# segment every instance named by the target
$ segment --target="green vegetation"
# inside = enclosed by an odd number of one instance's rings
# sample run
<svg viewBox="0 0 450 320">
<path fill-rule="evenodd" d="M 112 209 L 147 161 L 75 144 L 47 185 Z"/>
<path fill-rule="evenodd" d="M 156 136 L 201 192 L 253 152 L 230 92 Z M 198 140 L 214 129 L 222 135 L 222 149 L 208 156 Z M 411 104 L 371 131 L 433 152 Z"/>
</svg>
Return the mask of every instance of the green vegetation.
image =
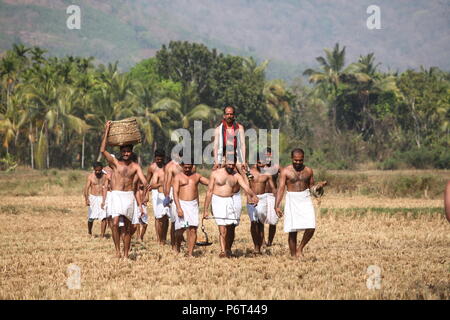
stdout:
<svg viewBox="0 0 450 320">
<path fill-rule="evenodd" d="M 392 73 L 380 72 L 373 53 L 359 57 L 358 61 L 345 64 L 345 48 L 336 44 L 333 49 L 325 49 L 325 56 L 316 57 L 320 67 L 304 71 L 313 86 L 305 86 L 299 80 L 289 87 L 283 80 L 267 80 L 265 76 L 268 60 L 258 64 L 254 58 L 223 54 L 202 44 L 172 41 L 157 52 L 155 57 L 141 61 L 128 72 L 119 72 L 116 64 L 94 66 L 92 57 L 48 57 L 44 49 L 17 44 L 0 59 L 0 141 L 3 147 L 0 151 L 0 169 L 12 171 L 18 164 L 40 169 L 61 168 L 86 168 L 98 158 L 100 141 L 106 121 L 136 116 L 143 134 L 143 143 L 135 149 L 144 164 L 150 162 L 154 148 L 161 147 L 167 151 L 175 144 L 170 139 L 172 132 L 180 127 L 192 130 L 193 120 L 203 120 L 203 131 L 215 126 L 220 122 L 223 106 L 236 105 L 238 112 L 238 121 L 247 128 L 280 129 L 280 151 L 282 164 L 290 163 L 289 151 L 296 146 L 306 150 L 306 162 L 316 169 L 352 169 L 363 163 L 376 163 L 379 169 L 426 168 L 450 168 L 450 126 L 450 73 L 434 68 Z M 412 187 L 432 190 L 432 182 L 404 182 Z M 340 183 L 337 192 L 354 191 L 350 182 Z M 395 195 L 403 191 L 382 189 L 375 192 Z M 361 192 L 372 193 L 368 187 Z"/>
</svg>

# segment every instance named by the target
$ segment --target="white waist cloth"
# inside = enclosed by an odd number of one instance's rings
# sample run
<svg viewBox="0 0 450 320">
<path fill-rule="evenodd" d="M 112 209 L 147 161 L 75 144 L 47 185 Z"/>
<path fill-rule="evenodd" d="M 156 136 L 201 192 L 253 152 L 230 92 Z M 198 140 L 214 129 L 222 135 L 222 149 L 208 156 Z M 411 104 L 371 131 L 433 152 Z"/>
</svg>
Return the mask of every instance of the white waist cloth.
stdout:
<svg viewBox="0 0 450 320">
<path fill-rule="evenodd" d="M 233 224 L 237 225 L 239 224 L 240 212 L 237 212 L 234 202 L 233 196 L 229 197 L 223 197 L 213 194 L 211 203 L 212 207 L 212 211 L 215 218 L 217 225 L 229 225 Z"/>
<path fill-rule="evenodd" d="M 134 215 L 135 207 L 135 199 L 133 191 L 122 191 L 112 190 L 110 198 L 110 213 L 112 217 L 120 216 L 121 215 L 125 216 L 128 220 L 132 221 Z"/>
<path fill-rule="evenodd" d="M 96 220 L 94 219 L 102 220 L 106 218 L 106 211 L 100 207 L 103 200 L 103 196 L 97 196 L 90 194 L 89 197 L 89 202 L 90 204 L 88 208 L 88 219 L 91 220 Z"/>
<path fill-rule="evenodd" d="M 242 200 L 240 191 L 238 191 L 232 196 L 234 208 L 235 208 L 235 212 L 237 216 L 237 218 L 240 219 L 240 217 L 242 209 Z M 236 224 L 239 225 L 239 220 L 238 220 Z"/>
<path fill-rule="evenodd" d="M 168 214 L 170 222 L 175 222 L 176 216 L 177 215 L 175 202 L 173 200 L 174 199 L 173 194 L 173 186 L 172 188 L 171 186 L 169 195 L 171 200 L 172 200 L 171 203 L 169 205 L 169 209 Z"/>
<path fill-rule="evenodd" d="M 107 194 L 105 203 L 106 209 L 106 213 L 107 217 L 110 217 L 111 215 L 110 211 L 111 203 L 110 205 L 111 195 L 111 191 L 107 191 Z"/>
<path fill-rule="evenodd" d="M 247 209 L 250 219 L 251 222 L 256 222 L 265 223 L 267 216 L 267 194 L 261 194 L 257 196 L 259 200 L 258 203 L 256 207 L 250 204 L 247 204 Z"/>
<path fill-rule="evenodd" d="M 278 222 L 279 218 L 276 213 L 275 208 L 275 196 L 271 193 L 266 193 L 267 195 L 267 217 L 265 223 L 264 221 L 265 224 L 276 225 Z"/>
<path fill-rule="evenodd" d="M 294 232 L 303 230 L 308 229 L 315 229 L 315 213 L 313 203 L 311 199 L 310 192 L 308 188 L 307 190 L 300 192 L 287 192 L 285 205 L 284 212 L 284 232 Z"/>
<path fill-rule="evenodd" d="M 183 217 L 179 217 L 177 213 L 175 219 L 175 231 L 183 228 L 192 227 L 198 227 L 199 223 L 199 206 L 196 198 L 195 200 L 189 201 L 179 200 L 181 207 L 183 211 Z"/>
<path fill-rule="evenodd" d="M 164 207 L 163 202 L 165 197 L 163 192 L 157 192 L 156 203 L 153 208 L 154 215 L 156 219 L 160 219 L 164 217 L 164 215 L 169 215 L 170 207 Z"/>
<path fill-rule="evenodd" d="M 135 201 L 135 208 L 132 224 L 148 224 L 148 222 L 147 207 L 144 205 L 142 205 L 144 213 L 141 217 L 141 215 L 142 213 L 137 203 L 137 201 Z"/>
<path fill-rule="evenodd" d="M 157 205 L 158 193 L 159 195 L 158 189 L 152 189 L 151 192 L 152 200 L 152 204 L 154 211 Z"/>
</svg>

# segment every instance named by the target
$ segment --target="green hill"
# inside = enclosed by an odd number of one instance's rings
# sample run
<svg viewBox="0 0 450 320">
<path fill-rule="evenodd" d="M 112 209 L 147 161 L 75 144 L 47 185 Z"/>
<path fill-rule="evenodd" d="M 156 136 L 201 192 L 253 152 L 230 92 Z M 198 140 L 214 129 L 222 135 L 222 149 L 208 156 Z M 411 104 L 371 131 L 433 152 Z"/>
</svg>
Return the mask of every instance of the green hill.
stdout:
<svg viewBox="0 0 450 320">
<path fill-rule="evenodd" d="M 102 63 L 119 60 L 121 69 L 127 69 L 142 59 L 153 56 L 163 43 L 167 43 L 171 40 L 184 40 L 200 42 L 226 53 L 254 56 L 259 59 L 271 59 L 267 76 L 291 79 L 307 66 L 315 66 L 315 56 L 323 55 L 323 48 L 331 48 L 336 41 L 347 47 L 348 63 L 364 53 L 375 52 L 376 59 L 383 62 L 382 68 L 399 69 L 438 66 L 444 69 L 450 69 L 450 48 L 450 6 L 448 1 L 378 1 L 381 11 L 382 30 L 369 30 L 366 26 L 367 8 L 373 1 L 359 1 L 341 0 L 337 1 L 265 0 L 254 1 L 248 0 L 199 0 L 195 1 L 175 0 L 134 0 L 130 1 L 112 0 L 107 1 L 93 0 L 86 1 L 46 0 L 0 0 L 0 51 L 10 49 L 13 43 L 20 42 L 30 46 L 37 45 L 47 49 L 51 55 L 70 55 L 93 56 Z M 69 30 L 66 26 L 66 9 L 71 3 L 81 7 L 81 30 Z"/>
</svg>

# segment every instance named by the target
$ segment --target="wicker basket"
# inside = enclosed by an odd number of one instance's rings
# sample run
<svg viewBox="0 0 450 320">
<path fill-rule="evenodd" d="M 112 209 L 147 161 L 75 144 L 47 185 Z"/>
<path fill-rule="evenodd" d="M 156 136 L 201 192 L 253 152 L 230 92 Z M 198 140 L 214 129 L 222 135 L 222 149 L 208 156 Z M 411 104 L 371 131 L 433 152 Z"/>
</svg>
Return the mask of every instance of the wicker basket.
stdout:
<svg viewBox="0 0 450 320">
<path fill-rule="evenodd" d="M 116 121 L 112 121 L 110 127 L 107 141 L 108 145 L 115 146 L 119 146 L 132 144 L 133 145 L 137 144 L 141 142 L 141 136 L 137 122 L 135 118 L 129 118 L 124 120 Z"/>
</svg>

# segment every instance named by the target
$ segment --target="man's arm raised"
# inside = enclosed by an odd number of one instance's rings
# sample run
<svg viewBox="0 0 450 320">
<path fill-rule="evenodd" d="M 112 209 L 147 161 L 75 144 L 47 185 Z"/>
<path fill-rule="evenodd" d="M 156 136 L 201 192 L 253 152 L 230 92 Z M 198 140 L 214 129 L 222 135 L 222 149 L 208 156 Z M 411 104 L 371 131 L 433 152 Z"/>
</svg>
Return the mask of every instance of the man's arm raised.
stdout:
<svg viewBox="0 0 450 320">
<path fill-rule="evenodd" d="M 286 184 L 286 169 L 282 169 L 281 171 L 278 188 L 276 195 L 275 205 L 275 209 L 278 216 L 281 217 L 283 214 L 280 207 L 281 201 L 284 195 L 285 188 Z"/>
<path fill-rule="evenodd" d="M 117 166 L 117 159 L 111 156 L 111 154 L 106 150 L 107 138 L 109 133 L 111 122 L 112 121 L 107 121 L 105 125 L 105 130 L 100 149 L 100 151 L 104 157 L 105 157 L 108 162 L 110 167 L 112 168 Z"/>
</svg>

